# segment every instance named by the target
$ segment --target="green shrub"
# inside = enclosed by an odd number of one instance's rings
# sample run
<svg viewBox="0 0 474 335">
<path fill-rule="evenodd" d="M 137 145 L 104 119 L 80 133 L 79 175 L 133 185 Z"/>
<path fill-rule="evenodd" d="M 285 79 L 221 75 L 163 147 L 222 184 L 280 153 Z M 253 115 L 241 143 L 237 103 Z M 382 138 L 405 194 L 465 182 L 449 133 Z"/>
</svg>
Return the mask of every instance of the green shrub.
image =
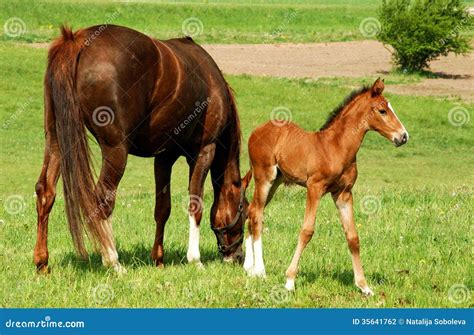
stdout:
<svg viewBox="0 0 474 335">
<path fill-rule="evenodd" d="M 441 56 L 445 56 L 450 52 L 457 54 L 465 54 L 470 50 L 469 37 L 463 36 L 462 31 L 468 30 L 472 25 L 472 19 L 460 0 L 384 0 L 379 10 L 379 18 L 381 25 L 381 30 L 377 36 L 378 40 L 393 47 L 393 57 L 397 66 L 404 70 L 410 71 L 418 71 L 428 67 L 429 62 Z"/>
</svg>

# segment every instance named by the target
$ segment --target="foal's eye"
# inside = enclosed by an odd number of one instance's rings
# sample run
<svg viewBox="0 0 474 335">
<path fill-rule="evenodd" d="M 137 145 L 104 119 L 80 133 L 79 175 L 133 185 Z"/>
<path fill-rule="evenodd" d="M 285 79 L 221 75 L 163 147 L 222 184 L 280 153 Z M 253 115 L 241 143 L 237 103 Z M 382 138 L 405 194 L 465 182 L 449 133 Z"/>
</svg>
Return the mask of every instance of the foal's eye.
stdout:
<svg viewBox="0 0 474 335">
<path fill-rule="evenodd" d="M 379 110 L 380 114 L 385 115 L 387 113 L 386 110 Z"/>
</svg>

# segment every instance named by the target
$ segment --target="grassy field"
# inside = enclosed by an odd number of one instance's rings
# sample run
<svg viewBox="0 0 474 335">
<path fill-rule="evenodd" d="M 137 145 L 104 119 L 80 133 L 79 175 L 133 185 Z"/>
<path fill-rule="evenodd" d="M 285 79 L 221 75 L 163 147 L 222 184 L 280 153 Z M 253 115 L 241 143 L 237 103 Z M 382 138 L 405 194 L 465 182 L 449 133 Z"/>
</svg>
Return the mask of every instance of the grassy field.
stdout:
<svg viewBox="0 0 474 335">
<path fill-rule="evenodd" d="M 77 3 L 70 1 L 63 2 L 51 1 L 33 1 L 29 0 L 16 2 L 0 0 L 0 19 L 2 23 L 13 17 L 23 35 L 14 37 L 15 40 L 33 42 L 49 40 L 57 35 L 57 27 L 64 22 L 76 28 L 80 28 L 107 22 L 115 24 L 129 26 L 158 38 L 166 38 L 183 36 L 183 29 L 201 43 L 252 43 L 337 41 L 365 39 L 359 30 L 359 24 L 367 17 L 375 16 L 378 1 L 304 1 L 286 1 L 269 4 L 252 4 L 245 2 L 230 4 L 219 1 L 167 4 L 146 2 L 120 2 L 88 1 Z M 0 39 L 13 39 L 2 32 Z M 189 23 L 188 18 L 197 18 Z"/>
<path fill-rule="evenodd" d="M 389 96 L 390 100 L 410 133 L 411 139 L 407 145 L 398 149 L 377 134 L 369 133 L 359 155 L 359 179 L 354 191 L 356 219 L 361 238 L 363 260 L 368 281 L 377 295 L 365 298 L 354 288 L 350 259 L 344 237 L 332 201 L 328 198 L 323 199 L 317 219 L 317 231 L 302 258 L 296 293 L 290 294 L 283 289 L 284 273 L 293 253 L 304 212 L 305 190 L 299 187 L 281 188 L 266 211 L 263 242 L 268 276 L 266 280 L 248 278 L 240 266 L 221 263 L 218 255 L 214 236 L 209 227 L 210 185 L 207 181 L 201 251 L 205 269 L 199 270 L 185 262 L 188 227 L 186 209 L 187 168 L 181 159 L 175 167 L 172 180 L 172 214 L 165 233 L 165 269 L 157 269 L 152 266 L 149 254 L 154 238 L 154 189 L 152 160 L 130 157 L 127 170 L 119 189 L 114 224 L 121 262 L 129 270 L 125 276 L 119 277 L 102 267 L 99 255 L 92 255 L 90 262 L 79 262 L 74 255 L 64 213 L 64 201 L 60 190 L 50 220 L 50 264 L 53 272 L 47 276 L 36 276 L 31 259 L 36 232 L 34 186 L 41 167 L 43 151 L 42 77 L 44 72 L 46 51 L 3 41 L 0 50 L 0 139 L 1 145 L 0 204 L 0 306 L 5 307 L 463 307 L 474 306 L 468 292 L 474 287 L 472 266 L 473 210 L 474 127 L 472 120 L 458 127 L 449 122 L 449 110 L 462 107 L 472 115 L 473 107 L 460 101 L 406 96 Z M 273 108 L 284 105 L 291 111 L 293 120 L 309 129 L 317 129 L 324 121 L 327 113 L 349 93 L 339 78 L 313 81 L 260 78 L 245 76 L 228 76 L 229 81 L 236 92 L 245 143 L 253 127 L 269 119 Z M 248 162 L 245 144 L 242 155 L 242 172 L 247 170 Z M 359 83 L 368 82 L 374 78 L 362 78 Z M 367 199 L 374 199 L 368 211 Z M 406 80 L 395 76 L 391 82 Z"/>
</svg>

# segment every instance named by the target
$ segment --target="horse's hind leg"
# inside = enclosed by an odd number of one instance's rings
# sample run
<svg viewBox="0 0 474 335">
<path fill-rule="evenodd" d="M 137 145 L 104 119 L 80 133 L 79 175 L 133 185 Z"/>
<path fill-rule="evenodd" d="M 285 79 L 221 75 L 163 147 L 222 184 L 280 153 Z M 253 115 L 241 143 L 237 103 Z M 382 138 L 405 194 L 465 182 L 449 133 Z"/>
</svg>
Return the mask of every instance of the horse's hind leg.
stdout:
<svg viewBox="0 0 474 335">
<path fill-rule="evenodd" d="M 156 156 L 154 166 L 156 193 L 155 213 L 156 231 L 155 240 L 151 255 L 152 258 L 156 266 L 162 267 L 164 263 L 164 252 L 163 247 L 164 229 L 171 212 L 171 193 L 170 184 L 172 167 L 177 158 L 169 159 L 162 159 L 157 157 Z"/>
<path fill-rule="evenodd" d="M 101 245 L 100 251 L 102 255 L 102 261 L 105 266 L 112 267 L 118 274 L 124 271 L 118 260 L 118 254 L 116 250 L 113 234 L 111 216 L 115 203 L 117 188 L 125 170 L 128 151 L 124 143 L 115 146 L 110 146 L 101 144 L 102 156 L 102 169 L 96 187 L 96 193 L 98 201 L 97 208 L 91 215 L 97 215 L 101 225 L 100 229 L 103 229 L 109 240 L 107 245 Z"/>
<path fill-rule="evenodd" d="M 36 195 L 37 193 L 36 205 L 38 218 L 37 229 L 37 238 L 34 250 L 34 262 L 38 271 L 48 273 L 48 257 L 49 257 L 47 244 L 49 215 L 55 200 L 56 190 L 56 186 L 60 173 L 60 155 L 55 131 L 54 120 L 51 119 L 52 116 L 47 113 L 45 122 L 46 126 L 46 145 L 42 170 L 36 185 Z"/>
<path fill-rule="evenodd" d="M 250 276 L 265 277 L 265 268 L 263 258 L 262 238 L 263 222 L 263 215 L 264 209 L 268 201 L 270 192 L 272 189 L 277 177 L 277 168 L 275 164 L 274 166 L 252 166 L 254 176 L 255 186 L 254 196 L 250 205 L 248 214 L 249 234 L 246 239 L 246 255 L 244 263 L 244 268 Z M 277 185 L 273 190 L 272 195 L 276 191 Z"/>
<path fill-rule="evenodd" d="M 201 266 L 199 245 L 200 233 L 200 223 L 202 218 L 203 206 L 203 191 L 205 179 L 215 156 L 216 144 L 212 143 L 202 148 L 194 161 L 188 161 L 190 167 L 189 190 L 190 201 L 188 210 L 189 216 L 189 239 L 187 255 L 187 259 L 189 263 L 195 263 Z"/>
</svg>

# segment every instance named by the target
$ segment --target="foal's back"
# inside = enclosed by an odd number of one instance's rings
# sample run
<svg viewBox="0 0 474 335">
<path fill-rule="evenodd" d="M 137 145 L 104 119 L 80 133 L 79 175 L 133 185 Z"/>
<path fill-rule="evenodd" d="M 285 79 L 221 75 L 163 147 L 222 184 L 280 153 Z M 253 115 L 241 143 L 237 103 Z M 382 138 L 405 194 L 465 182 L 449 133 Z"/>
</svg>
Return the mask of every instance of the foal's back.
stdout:
<svg viewBox="0 0 474 335">
<path fill-rule="evenodd" d="M 324 150 L 319 138 L 318 133 L 306 131 L 297 125 L 291 122 L 283 124 L 276 121 L 269 121 L 256 129 L 251 135 L 248 142 L 250 161 L 256 178 L 262 177 L 274 179 L 280 176 L 287 182 L 305 185 L 307 180 L 307 176 L 315 172 L 312 170 L 325 158 Z"/>
</svg>

